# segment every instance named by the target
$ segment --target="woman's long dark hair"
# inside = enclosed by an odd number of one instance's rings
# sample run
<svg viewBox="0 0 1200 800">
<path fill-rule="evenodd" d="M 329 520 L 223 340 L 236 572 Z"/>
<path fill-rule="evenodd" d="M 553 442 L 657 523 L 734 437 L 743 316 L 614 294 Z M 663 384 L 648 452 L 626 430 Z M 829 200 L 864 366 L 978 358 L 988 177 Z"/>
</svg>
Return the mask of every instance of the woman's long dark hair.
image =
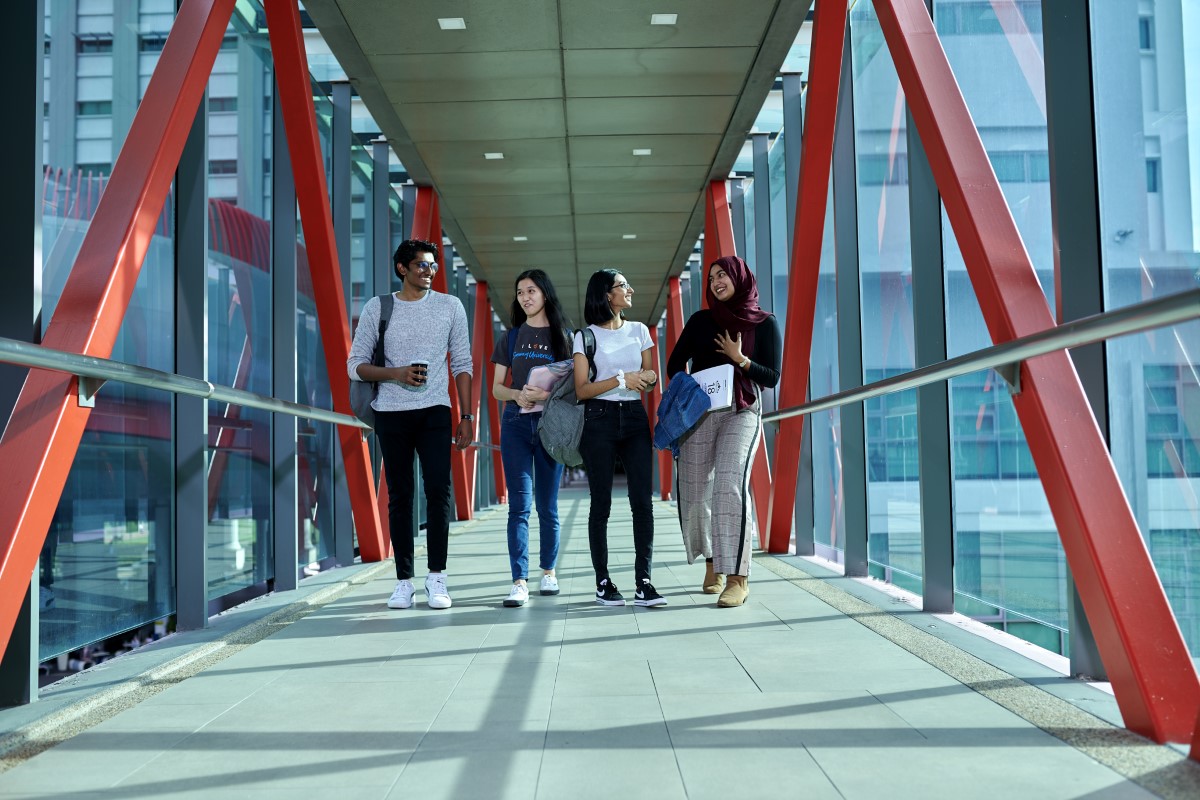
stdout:
<svg viewBox="0 0 1200 800">
<path fill-rule="evenodd" d="M 614 319 L 614 313 L 609 302 L 608 294 L 616 283 L 616 277 L 622 274 L 618 270 L 610 268 L 604 268 L 593 273 L 589 281 L 586 291 L 584 305 L 584 316 L 587 324 L 602 325 Z"/>
<path fill-rule="evenodd" d="M 569 321 L 564 313 L 554 287 L 546 273 L 540 269 L 525 270 L 514 281 L 514 299 L 512 303 L 510 315 L 511 329 L 515 330 L 527 321 L 527 315 L 515 296 L 521 280 L 531 280 L 544 296 L 546 317 L 549 324 L 552 353 L 556 361 L 570 359 L 572 347 L 568 335 Z"/>
</svg>

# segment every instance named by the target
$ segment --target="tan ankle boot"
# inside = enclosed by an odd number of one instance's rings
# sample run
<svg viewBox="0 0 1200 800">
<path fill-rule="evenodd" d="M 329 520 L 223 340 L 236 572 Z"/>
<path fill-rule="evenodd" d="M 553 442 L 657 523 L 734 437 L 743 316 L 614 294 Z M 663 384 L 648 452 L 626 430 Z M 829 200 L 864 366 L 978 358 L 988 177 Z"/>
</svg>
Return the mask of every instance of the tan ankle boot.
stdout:
<svg viewBox="0 0 1200 800">
<path fill-rule="evenodd" d="M 729 575 L 727 579 L 727 584 L 717 601 L 718 607 L 735 607 L 743 605 L 748 595 L 747 576 Z"/>
<path fill-rule="evenodd" d="M 706 561 L 706 571 L 702 586 L 702 592 L 708 594 L 716 594 L 721 592 L 724 586 L 724 575 L 714 572 L 713 561 Z"/>
</svg>

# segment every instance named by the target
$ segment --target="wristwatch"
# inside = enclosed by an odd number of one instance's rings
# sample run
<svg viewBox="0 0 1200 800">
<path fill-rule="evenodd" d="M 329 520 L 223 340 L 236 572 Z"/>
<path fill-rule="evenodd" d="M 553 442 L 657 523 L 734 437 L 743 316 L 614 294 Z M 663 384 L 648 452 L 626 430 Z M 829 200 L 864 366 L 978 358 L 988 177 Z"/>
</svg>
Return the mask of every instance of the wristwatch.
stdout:
<svg viewBox="0 0 1200 800">
<path fill-rule="evenodd" d="M 738 364 L 739 369 L 744 369 L 751 363 L 751 359 L 747 356 Z"/>
<path fill-rule="evenodd" d="M 625 378 L 625 374 L 623 370 L 618 370 L 617 373 L 616 378 L 618 382 L 618 388 L 622 390 L 627 390 L 627 387 Z"/>
<path fill-rule="evenodd" d="M 471 414 L 461 414 L 461 421 L 473 421 L 475 416 Z"/>
</svg>

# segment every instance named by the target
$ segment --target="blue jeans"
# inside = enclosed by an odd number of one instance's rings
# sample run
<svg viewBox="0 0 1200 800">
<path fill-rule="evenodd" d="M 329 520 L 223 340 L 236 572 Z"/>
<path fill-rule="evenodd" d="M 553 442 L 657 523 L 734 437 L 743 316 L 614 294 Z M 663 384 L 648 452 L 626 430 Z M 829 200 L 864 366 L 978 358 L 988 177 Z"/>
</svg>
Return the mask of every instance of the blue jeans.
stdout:
<svg viewBox="0 0 1200 800">
<path fill-rule="evenodd" d="M 540 562 L 542 570 L 554 570 L 559 546 L 560 525 L 557 504 L 563 466 L 552 459 L 542 446 L 536 430 L 542 413 L 520 414 L 516 403 L 508 403 L 502 416 L 501 439 L 501 453 L 509 500 L 508 547 L 513 580 L 528 579 L 528 559 L 529 518 L 535 495 L 540 531 Z"/>
</svg>

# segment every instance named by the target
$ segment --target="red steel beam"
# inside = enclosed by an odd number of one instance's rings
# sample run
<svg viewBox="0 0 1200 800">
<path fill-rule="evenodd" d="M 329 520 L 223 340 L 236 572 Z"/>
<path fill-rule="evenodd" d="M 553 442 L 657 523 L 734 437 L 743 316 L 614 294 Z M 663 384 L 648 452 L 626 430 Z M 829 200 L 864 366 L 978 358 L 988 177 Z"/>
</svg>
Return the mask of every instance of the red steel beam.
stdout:
<svg viewBox="0 0 1200 800">
<path fill-rule="evenodd" d="M 341 413 L 354 415 L 349 403 L 349 377 L 345 369 L 351 335 L 328 197 L 324 158 L 315 119 L 315 111 L 297 3 L 273 0 L 264 4 L 281 110 L 293 173 L 334 409 Z M 379 516 L 368 447 L 360 428 L 339 425 L 338 432 L 362 561 L 379 561 L 386 557 L 388 542 Z"/>
<path fill-rule="evenodd" d="M 707 267 L 719 258 L 726 255 L 736 255 L 736 247 L 724 180 L 712 180 L 706 189 L 706 224 L 704 244 L 704 270 L 701 275 L 701 286 L 695 288 L 707 301 Z M 765 550 L 771 487 L 770 469 L 764 440 L 757 449 L 751 473 L 751 488 L 758 525 L 760 545 Z"/>
<path fill-rule="evenodd" d="M 812 73 L 807 87 L 808 101 L 805 117 L 793 245 L 789 268 L 788 309 L 784 339 L 784 368 L 777 395 L 779 408 L 803 404 L 807 393 L 816 299 L 832 157 L 841 70 L 847 22 L 847 0 L 822 0 L 816 7 L 810 63 Z M 768 506 L 766 549 L 773 553 L 787 553 L 790 547 L 801 448 L 802 418 L 782 419 L 775 440 L 775 476 Z"/>
<path fill-rule="evenodd" d="M 1021 367 L 1021 389 L 1013 401 L 1124 720 L 1128 728 L 1159 742 L 1191 742 L 1200 708 L 1200 681 L 1068 352 L 1062 351 L 1025 361 Z M 923 0 L 874 0 L 879 20 L 992 339 L 998 343 L 1053 328 L 1055 322 L 1023 242 Z"/>
<path fill-rule="evenodd" d="M 128 305 L 232 12 L 234 0 L 185 0 L 179 11 L 96 210 L 41 344 L 51 348 L 100 357 L 110 357 Z M 90 414 L 88 409 L 78 406 L 75 377 L 58 372 L 31 368 L 0 442 L 0 484 L 6 488 L 0 506 L 0 653 L 5 649 Z"/>
<path fill-rule="evenodd" d="M 663 500 L 670 500 L 670 462 L 671 458 L 669 450 L 659 450 L 657 454 L 659 463 L 660 495 Z M 647 413 L 652 434 L 657 421 L 657 415 L 662 396 L 662 387 L 666 378 L 660 378 L 646 398 Z M 664 372 L 664 359 L 660 359 L 661 350 L 659 346 L 658 325 L 649 326 L 649 333 L 653 345 L 654 363 L 654 369 L 661 377 Z"/>
</svg>

